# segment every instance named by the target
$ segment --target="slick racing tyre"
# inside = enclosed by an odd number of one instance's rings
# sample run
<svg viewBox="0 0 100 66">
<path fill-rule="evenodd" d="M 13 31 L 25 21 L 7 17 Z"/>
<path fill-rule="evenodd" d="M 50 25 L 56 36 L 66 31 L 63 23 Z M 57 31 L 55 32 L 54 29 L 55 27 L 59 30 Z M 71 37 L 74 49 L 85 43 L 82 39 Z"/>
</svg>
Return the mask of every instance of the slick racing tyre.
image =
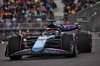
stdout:
<svg viewBox="0 0 100 66">
<path fill-rule="evenodd" d="M 78 40 L 78 42 L 77 47 L 79 52 L 91 52 L 92 50 L 92 38 L 91 34 L 90 34 L 87 32 L 81 32 L 77 34 Z"/>
<path fill-rule="evenodd" d="M 9 44 L 8 42 L 6 53 L 8 50 L 8 55 L 11 60 L 17 60 L 22 58 L 22 55 L 14 56 L 9 56 L 12 54 L 16 52 L 24 49 L 24 46 L 22 44 L 22 37 L 20 36 L 13 36 L 15 37 L 11 37 L 9 40 Z"/>
<path fill-rule="evenodd" d="M 76 52 L 75 45 L 75 41 L 73 35 L 74 34 L 63 34 L 62 37 L 62 49 L 67 51 L 71 53 L 70 54 L 66 56 L 75 57 L 77 55 Z"/>
</svg>

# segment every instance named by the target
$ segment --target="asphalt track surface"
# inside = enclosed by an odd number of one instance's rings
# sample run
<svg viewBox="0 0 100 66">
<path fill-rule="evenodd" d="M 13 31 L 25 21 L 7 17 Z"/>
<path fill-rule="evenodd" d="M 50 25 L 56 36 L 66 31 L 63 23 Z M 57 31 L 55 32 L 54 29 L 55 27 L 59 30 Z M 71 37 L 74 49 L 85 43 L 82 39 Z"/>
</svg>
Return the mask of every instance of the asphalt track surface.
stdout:
<svg viewBox="0 0 100 66">
<path fill-rule="evenodd" d="M 4 56 L 4 53 L 6 44 L 0 45 L 0 66 L 100 66 L 100 38 L 95 37 L 93 40 L 93 51 L 90 53 L 81 53 L 78 55 L 76 56 L 78 57 L 67 57 L 67 58 L 63 56 L 61 56 L 53 57 L 55 56 L 51 57 L 42 57 L 36 56 L 38 57 L 30 56 L 23 56 L 22 60 L 17 60 L 13 61 L 9 59 L 9 58 Z"/>
</svg>

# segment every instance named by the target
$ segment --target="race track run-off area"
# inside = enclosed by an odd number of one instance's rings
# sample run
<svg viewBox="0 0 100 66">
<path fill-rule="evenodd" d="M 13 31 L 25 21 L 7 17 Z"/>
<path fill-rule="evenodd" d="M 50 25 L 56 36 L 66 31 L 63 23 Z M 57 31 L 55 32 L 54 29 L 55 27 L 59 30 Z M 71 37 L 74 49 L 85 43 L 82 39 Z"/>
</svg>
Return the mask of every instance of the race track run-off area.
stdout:
<svg viewBox="0 0 100 66">
<path fill-rule="evenodd" d="M 26 56 L 22 56 L 24 57 L 20 60 L 17 60 L 13 61 L 15 60 L 10 60 L 9 58 L 4 56 L 4 53 L 6 52 L 4 52 L 6 48 L 6 43 L 2 45 L 0 45 L 0 66 L 99 66 L 100 64 L 100 38 L 98 37 L 93 37 L 93 49 L 91 53 L 81 53 L 76 56 L 78 57 L 71 57 L 59 56 L 47 57 L 33 56 L 28 56 L 30 55 Z"/>
</svg>

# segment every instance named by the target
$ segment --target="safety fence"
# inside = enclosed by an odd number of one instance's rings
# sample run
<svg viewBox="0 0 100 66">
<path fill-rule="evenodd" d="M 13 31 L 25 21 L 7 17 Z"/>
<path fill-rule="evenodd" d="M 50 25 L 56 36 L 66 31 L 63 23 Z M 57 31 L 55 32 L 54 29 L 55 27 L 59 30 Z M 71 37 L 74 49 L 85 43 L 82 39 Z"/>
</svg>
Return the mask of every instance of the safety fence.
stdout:
<svg viewBox="0 0 100 66">
<path fill-rule="evenodd" d="M 74 24 L 77 23 L 81 25 L 82 30 L 85 30 L 93 32 L 100 32 L 100 2 L 98 2 L 98 3 L 93 6 L 94 7 L 89 7 L 76 13 L 76 14 L 69 16 L 69 18 L 68 18 L 70 22 L 70 24 Z"/>
<path fill-rule="evenodd" d="M 48 19 L 49 18 L 38 18 L 34 17 L 35 20 L 31 21 L 23 20 L 23 22 L 16 20 L 18 21 L 10 21 L 6 22 L 6 20 L 2 22 L 0 22 L 0 29 L 19 29 L 19 28 L 23 29 L 27 28 L 26 29 L 30 28 L 39 27 L 41 28 L 50 24 L 50 21 L 54 20 L 57 21 L 53 23 L 56 25 L 64 24 L 64 17 L 60 16 L 58 16 L 54 17 L 52 19 L 52 17 Z M 43 19 L 44 19 L 44 20 L 43 21 Z M 48 21 L 49 21 L 49 22 L 48 23 Z"/>
<path fill-rule="evenodd" d="M 57 21 L 53 23 L 56 25 L 59 25 L 64 24 L 64 19 L 63 21 L 64 17 L 63 17 L 55 16 L 57 17 L 49 18 L 49 20 L 47 20 L 47 19 L 43 21 L 41 20 L 34 20 L 33 22 L 29 22 L 31 21 L 21 23 L 19 22 L 20 23 L 12 22 L 8 21 L 10 22 L 0 22 L 0 40 L 6 40 L 12 36 L 16 35 L 20 33 L 22 34 L 23 33 L 39 33 L 39 30 L 38 29 L 44 28 L 48 26 L 51 22 L 49 22 L 53 20 Z M 36 17 L 35 19 L 37 19 Z M 41 19 L 43 19 L 42 17 Z"/>
</svg>

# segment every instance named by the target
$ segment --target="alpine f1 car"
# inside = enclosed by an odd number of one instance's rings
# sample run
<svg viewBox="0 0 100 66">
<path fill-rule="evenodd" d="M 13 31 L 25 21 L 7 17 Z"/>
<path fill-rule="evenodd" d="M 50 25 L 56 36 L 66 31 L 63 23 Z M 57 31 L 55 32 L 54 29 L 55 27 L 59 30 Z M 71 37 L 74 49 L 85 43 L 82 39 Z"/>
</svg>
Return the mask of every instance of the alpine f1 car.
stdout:
<svg viewBox="0 0 100 66">
<path fill-rule="evenodd" d="M 81 27 L 74 25 L 62 25 L 62 26 L 58 28 L 54 28 L 38 29 L 40 30 L 40 34 L 33 34 L 29 37 L 24 38 L 24 37 L 20 35 L 14 36 L 10 38 L 7 46 L 6 47 L 5 56 L 8 57 L 13 60 L 20 59 L 21 59 L 23 55 L 63 55 L 67 56 L 68 55 L 74 57 L 76 56 L 78 52 L 91 52 L 92 48 L 92 37 L 90 33 L 91 32 L 80 32 L 76 33 L 76 36 L 74 33 L 68 32 L 76 29 L 78 29 Z"/>
</svg>

